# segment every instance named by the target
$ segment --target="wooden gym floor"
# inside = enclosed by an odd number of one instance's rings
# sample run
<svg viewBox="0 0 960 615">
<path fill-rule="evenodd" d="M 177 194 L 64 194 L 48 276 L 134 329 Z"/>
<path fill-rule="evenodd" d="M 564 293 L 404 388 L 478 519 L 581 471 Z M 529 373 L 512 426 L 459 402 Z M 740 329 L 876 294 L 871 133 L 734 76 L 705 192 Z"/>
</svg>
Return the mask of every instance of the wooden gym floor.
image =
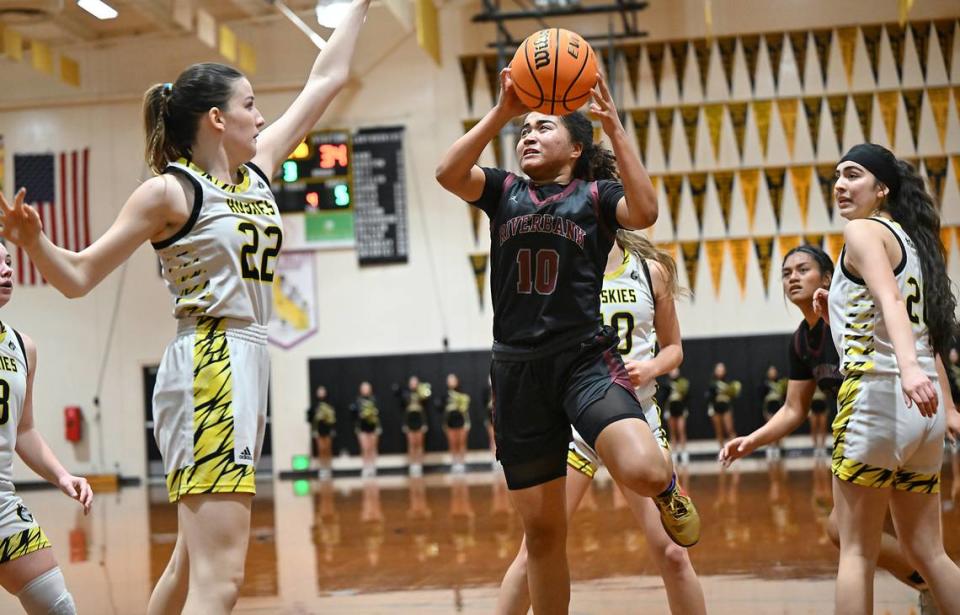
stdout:
<svg viewBox="0 0 960 615">
<path fill-rule="evenodd" d="M 282 481 L 258 483 L 245 582 L 237 614 L 491 613 L 497 584 L 519 544 L 521 532 L 501 478 L 494 472 L 473 472 L 459 477 L 432 474 L 418 481 L 392 475 L 368 480 L 347 478 L 330 481 Z M 721 474 L 711 461 L 694 462 L 682 478 L 703 516 L 703 538 L 690 554 L 703 583 L 710 613 L 831 613 L 837 553 L 822 529 L 832 504 L 828 463 L 803 457 L 772 464 L 750 459 Z M 21 494 L 48 534 L 81 614 L 132 615 L 144 612 L 149 593 L 174 547 L 177 509 L 167 503 L 162 487 L 138 487 L 97 495 L 94 513 L 85 519 L 65 497 L 51 490 L 26 491 Z M 573 580 L 572 614 L 668 613 L 662 585 L 645 552 L 645 540 L 609 480 L 600 477 L 574 520 L 568 548 Z M 960 558 L 960 488 L 956 456 L 944 468 L 942 505 L 947 549 L 954 559 Z M 876 613 L 916 614 L 917 594 L 882 572 L 876 582 Z M 14 598 L 0 591 L 0 613 L 20 612 Z"/>
</svg>

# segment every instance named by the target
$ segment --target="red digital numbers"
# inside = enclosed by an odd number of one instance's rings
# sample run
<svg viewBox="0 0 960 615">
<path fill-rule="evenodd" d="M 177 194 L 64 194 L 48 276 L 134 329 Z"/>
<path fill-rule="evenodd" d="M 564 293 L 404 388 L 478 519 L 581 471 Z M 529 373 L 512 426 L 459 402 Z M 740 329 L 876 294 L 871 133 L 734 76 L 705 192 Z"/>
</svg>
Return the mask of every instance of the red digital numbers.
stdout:
<svg viewBox="0 0 960 615">
<path fill-rule="evenodd" d="M 338 167 L 347 167 L 349 162 L 348 150 L 346 144 L 336 144 L 324 143 L 319 146 L 319 167 L 325 169 L 332 169 Z"/>
</svg>

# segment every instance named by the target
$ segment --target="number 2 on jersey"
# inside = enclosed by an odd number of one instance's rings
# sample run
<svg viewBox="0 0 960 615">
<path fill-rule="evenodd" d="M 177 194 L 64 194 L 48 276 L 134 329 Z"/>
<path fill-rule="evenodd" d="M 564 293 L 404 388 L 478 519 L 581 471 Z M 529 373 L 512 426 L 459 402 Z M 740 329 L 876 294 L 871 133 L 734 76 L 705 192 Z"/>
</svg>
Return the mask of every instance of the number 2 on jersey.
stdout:
<svg viewBox="0 0 960 615">
<path fill-rule="evenodd" d="M 911 276 L 906 281 L 908 287 L 912 287 L 912 292 L 906 297 L 905 301 L 908 314 L 910 321 L 914 324 L 920 324 L 920 316 L 916 313 L 916 309 L 922 302 L 920 286 L 916 278 Z"/>
<path fill-rule="evenodd" d="M 256 225 L 250 222 L 241 222 L 237 229 L 249 237 L 249 241 L 241 247 L 240 258 L 243 278 L 264 282 L 272 282 L 274 278 L 273 264 L 270 259 L 275 259 L 279 253 L 282 243 L 282 230 L 277 226 L 267 226 L 262 233 L 268 238 L 274 238 L 274 245 L 264 249 L 260 259 L 259 269 L 256 263 L 260 240 L 260 233 Z"/>
<path fill-rule="evenodd" d="M 518 273 L 517 292 L 521 294 L 531 294 L 532 289 L 541 295 L 549 295 L 553 293 L 556 287 L 558 275 L 559 257 L 558 252 L 552 249 L 538 249 L 534 259 L 529 248 L 519 249 L 516 258 L 518 265 Z"/>
</svg>

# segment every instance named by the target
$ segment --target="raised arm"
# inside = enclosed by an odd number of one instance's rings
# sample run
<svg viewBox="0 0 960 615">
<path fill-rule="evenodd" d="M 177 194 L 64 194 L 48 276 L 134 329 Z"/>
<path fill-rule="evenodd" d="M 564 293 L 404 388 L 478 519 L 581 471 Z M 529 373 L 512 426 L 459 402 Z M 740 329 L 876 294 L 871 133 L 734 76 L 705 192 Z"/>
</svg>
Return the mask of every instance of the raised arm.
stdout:
<svg viewBox="0 0 960 615">
<path fill-rule="evenodd" d="M 472 129 L 455 141 L 443 156 L 435 171 L 435 177 L 442 187 L 465 201 L 474 202 L 482 195 L 485 183 L 485 174 L 476 164 L 485 147 L 510 120 L 526 110 L 514 91 L 509 68 L 504 68 L 500 74 L 501 89 L 497 105 L 492 108 Z"/>
<path fill-rule="evenodd" d="M 314 63 L 304 88 L 280 118 L 263 130 L 258 140 L 257 154 L 252 161 L 269 177 L 273 176 L 281 163 L 285 160 L 320 118 L 336 95 L 348 81 L 350 63 L 354 53 L 359 32 L 370 4 L 370 0 L 353 0 L 343 21 L 336 29 Z"/>
<path fill-rule="evenodd" d="M 889 335 L 893 344 L 901 379 L 901 385 L 906 396 L 908 406 L 915 402 L 923 416 L 933 416 L 937 410 L 937 392 L 931 381 L 920 369 L 917 358 L 913 333 L 906 306 L 894 276 L 891 262 L 884 244 L 884 236 L 890 234 L 884 226 L 865 220 L 853 220 L 848 223 L 844 231 L 847 267 L 860 275 L 879 305 Z"/>
<path fill-rule="evenodd" d="M 29 368 L 27 378 L 27 385 L 21 417 L 18 426 L 16 452 L 29 468 L 49 482 L 57 486 L 67 495 L 81 503 L 85 514 L 89 512 L 92 503 L 93 493 L 86 479 L 72 475 L 65 469 L 34 426 L 32 406 L 32 390 L 37 367 L 37 351 L 34 343 L 27 335 L 22 335 Z"/>
<path fill-rule="evenodd" d="M 617 165 L 624 190 L 624 196 L 618 204 L 616 214 L 617 220 L 625 229 L 636 230 L 652 226 L 658 218 L 658 208 L 656 192 L 650 179 L 620 120 L 616 107 L 602 75 L 598 75 L 598 81 L 592 93 L 594 99 L 590 106 L 591 112 L 599 119 L 604 132 L 608 137 L 617 160 Z"/>
<path fill-rule="evenodd" d="M 167 227 L 176 217 L 176 204 L 181 203 L 185 220 L 187 199 L 181 184 L 171 176 L 157 176 L 141 184 L 128 199 L 117 218 L 108 230 L 92 244 L 78 253 L 55 246 L 42 231 L 41 221 L 36 210 L 25 203 L 25 190 L 18 191 L 11 205 L 0 192 L 0 221 L 3 236 L 26 250 L 31 260 L 46 280 L 67 297 L 76 298 L 86 294 L 132 254 L 142 244 L 151 239 L 161 239 Z"/>
</svg>

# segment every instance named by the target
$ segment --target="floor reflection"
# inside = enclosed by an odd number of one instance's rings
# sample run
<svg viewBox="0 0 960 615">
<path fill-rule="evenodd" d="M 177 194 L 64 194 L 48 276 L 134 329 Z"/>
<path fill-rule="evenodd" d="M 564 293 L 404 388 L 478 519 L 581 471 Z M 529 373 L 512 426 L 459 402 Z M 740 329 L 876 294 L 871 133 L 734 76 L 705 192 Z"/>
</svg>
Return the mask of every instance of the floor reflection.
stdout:
<svg viewBox="0 0 960 615">
<path fill-rule="evenodd" d="M 260 483 L 254 505 L 249 555 L 238 613 L 452 612 L 483 613 L 491 610 L 497 584 L 520 543 L 521 529 L 500 473 L 473 473 L 458 476 L 430 475 L 424 478 L 387 477 L 328 481 Z M 824 530 L 832 506 L 831 477 L 826 461 L 790 459 L 770 464 L 760 461 L 739 464 L 732 471 L 718 472 L 715 464 L 703 464 L 680 477 L 701 511 L 704 531 L 700 544 L 691 550 L 692 562 L 703 580 L 711 613 L 755 612 L 829 612 L 837 555 Z M 93 515 L 85 518 L 54 491 L 29 491 L 21 494 L 44 526 L 82 613 L 129 615 L 143 612 L 151 589 L 169 559 L 176 540 L 176 507 L 167 503 L 163 487 L 130 489 L 97 496 Z M 573 520 L 568 547 L 577 613 L 652 612 L 666 612 L 662 586 L 646 553 L 645 539 L 612 481 L 598 479 Z M 960 487 L 955 479 L 957 460 L 945 466 L 942 504 L 948 554 L 960 558 Z M 883 574 L 877 580 L 878 612 L 908 613 L 916 595 Z M 0 591 L 0 612 L 19 612 L 16 601 Z"/>
</svg>

